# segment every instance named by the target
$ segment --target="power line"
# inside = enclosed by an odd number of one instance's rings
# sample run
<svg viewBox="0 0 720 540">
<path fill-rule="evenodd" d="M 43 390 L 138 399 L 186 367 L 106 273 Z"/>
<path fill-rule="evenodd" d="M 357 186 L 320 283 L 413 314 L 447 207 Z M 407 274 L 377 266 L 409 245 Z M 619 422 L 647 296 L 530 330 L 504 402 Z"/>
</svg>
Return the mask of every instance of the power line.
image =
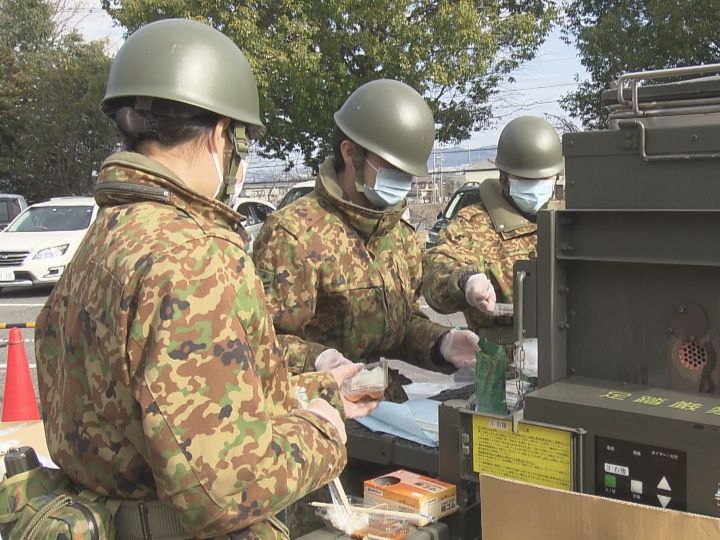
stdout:
<svg viewBox="0 0 720 540">
<path fill-rule="evenodd" d="M 65 8 L 61 9 L 54 10 L 55 13 L 66 13 L 81 14 L 79 13 L 86 14 L 106 14 L 105 10 L 94 8 Z"/>
<path fill-rule="evenodd" d="M 579 86 L 581 82 L 574 82 L 570 83 L 564 83 L 549 85 L 531 87 L 519 88 L 510 87 L 508 90 L 515 91 L 520 91 L 533 90 L 553 88 L 573 86 Z"/>
</svg>

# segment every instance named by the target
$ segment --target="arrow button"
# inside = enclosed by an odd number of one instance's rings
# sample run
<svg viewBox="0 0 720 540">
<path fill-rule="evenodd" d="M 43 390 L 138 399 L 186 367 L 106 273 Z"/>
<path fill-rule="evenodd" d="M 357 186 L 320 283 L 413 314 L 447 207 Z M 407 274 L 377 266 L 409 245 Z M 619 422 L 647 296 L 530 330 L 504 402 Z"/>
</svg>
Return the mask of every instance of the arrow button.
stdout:
<svg viewBox="0 0 720 540">
<path fill-rule="evenodd" d="M 661 505 L 662 505 L 662 508 L 666 508 L 669 503 L 672 499 L 670 497 L 658 494 L 657 496 Z"/>
<path fill-rule="evenodd" d="M 671 491 L 671 488 L 665 476 L 664 475 L 659 483 L 658 482 L 657 489 L 658 489 L 666 491 Z"/>
</svg>

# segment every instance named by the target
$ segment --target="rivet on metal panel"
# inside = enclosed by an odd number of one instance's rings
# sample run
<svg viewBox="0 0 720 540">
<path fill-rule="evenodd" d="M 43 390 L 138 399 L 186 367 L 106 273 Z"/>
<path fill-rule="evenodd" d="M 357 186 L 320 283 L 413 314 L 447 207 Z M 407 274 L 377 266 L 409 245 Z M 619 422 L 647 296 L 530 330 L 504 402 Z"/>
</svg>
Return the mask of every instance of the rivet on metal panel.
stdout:
<svg viewBox="0 0 720 540">
<path fill-rule="evenodd" d="M 572 253 L 573 249 L 573 246 L 569 244 L 562 244 L 560 248 L 562 253 Z"/>
<path fill-rule="evenodd" d="M 558 328 L 562 331 L 570 328 L 570 324 L 566 321 L 562 321 L 561 323 L 560 321 Z"/>
<path fill-rule="evenodd" d="M 568 287 L 565 285 L 560 285 L 558 288 L 558 292 L 561 296 L 562 295 L 569 293 L 569 287 Z"/>
<path fill-rule="evenodd" d="M 623 147 L 628 149 L 632 147 L 632 141 L 630 140 L 625 140 L 623 143 Z"/>
<path fill-rule="evenodd" d="M 568 139 L 568 145 L 569 147 L 573 147 L 574 145 L 574 140 L 570 139 L 569 141 Z"/>
<path fill-rule="evenodd" d="M 691 137 L 691 141 L 693 142 L 697 142 L 699 140 L 699 136 L 697 134 L 693 134 Z"/>
<path fill-rule="evenodd" d="M 569 186 L 572 187 L 576 186 L 575 185 L 575 181 L 573 180 L 572 180 L 569 182 Z"/>
<path fill-rule="evenodd" d="M 674 331 L 672 327 L 668 327 L 666 330 L 666 333 L 670 335 L 671 335 L 675 332 Z"/>
</svg>

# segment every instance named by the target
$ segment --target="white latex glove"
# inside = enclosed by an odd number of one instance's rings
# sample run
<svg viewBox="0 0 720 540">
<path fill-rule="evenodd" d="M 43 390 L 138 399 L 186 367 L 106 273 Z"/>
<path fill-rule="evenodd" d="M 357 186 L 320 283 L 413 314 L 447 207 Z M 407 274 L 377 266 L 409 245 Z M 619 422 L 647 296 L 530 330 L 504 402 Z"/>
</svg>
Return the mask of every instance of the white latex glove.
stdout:
<svg viewBox="0 0 720 540">
<path fill-rule="evenodd" d="M 372 412 L 379 404 L 379 400 L 372 401 L 352 402 L 344 397 L 341 392 L 342 401 L 345 409 L 345 414 L 348 419 L 356 418 L 365 416 Z M 360 363 L 351 363 L 348 365 L 342 365 L 329 371 L 333 376 L 341 390 L 345 380 L 350 379 L 358 373 L 364 368 L 364 364 Z"/>
<path fill-rule="evenodd" d="M 327 349 L 318 355 L 315 361 L 315 371 L 330 371 L 335 368 L 345 365 L 352 365 L 353 363 L 338 351 L 335 349 Z"/>
<path fill-rule="evenodd" d="M 476 353 L 479 349 L 478 347 L 479 337 L 474 333 L 468 330 L 452 330 L 443 336 L 440 346 L 440 352 L 444 359 L 458 369 L 469 368 L 474 368 L 476 363 Z"/>
<path fill-rule="evenodd" d="M 492 284 L 483 272 L 471 276 L 467 281 L 464 288 L 465 296 L 468 303 L 472 306 L 487 314 L 493 314 L 496 302 L 496 294 Z"/>
<path fill-rule="evenodd" d="M 323 418 L 330 422 L 338 431 L 342 444 L 345 444 L 347 440 L 347 436 L 344 422 L 338 411 L 324 399 L 318 398 L 311 401 L 304 409 Z"/>
</svg>

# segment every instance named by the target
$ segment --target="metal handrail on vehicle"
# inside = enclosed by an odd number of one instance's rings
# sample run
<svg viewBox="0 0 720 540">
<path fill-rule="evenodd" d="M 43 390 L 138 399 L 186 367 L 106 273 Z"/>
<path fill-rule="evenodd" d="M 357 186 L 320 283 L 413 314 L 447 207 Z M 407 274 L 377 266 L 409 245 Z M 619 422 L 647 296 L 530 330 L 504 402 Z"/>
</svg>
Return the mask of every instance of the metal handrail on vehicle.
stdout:
<svg viewBox="0 0 720 540">
<path fill-rule="evenodd" d="M 642 116 L 646 113 L 641 111 L 639 103 L 638 92 L 638 83 L 643 80 L 667 78 L 691 75 L 695 75 L 715 73 L 716 74 L 720 73 L 720 64 L 706 64 L 708 65 L 681 67 L 638 72 L 626 73 L 620 76 L 617 81 L 617 99 L 620 104 L 631 107 L 635 116 Z M 624 91 L 626 87 L 626 83 L 628 83 L 631 91 L 631 96 L 629 101 L 625 98 Z"/>
</svg>

